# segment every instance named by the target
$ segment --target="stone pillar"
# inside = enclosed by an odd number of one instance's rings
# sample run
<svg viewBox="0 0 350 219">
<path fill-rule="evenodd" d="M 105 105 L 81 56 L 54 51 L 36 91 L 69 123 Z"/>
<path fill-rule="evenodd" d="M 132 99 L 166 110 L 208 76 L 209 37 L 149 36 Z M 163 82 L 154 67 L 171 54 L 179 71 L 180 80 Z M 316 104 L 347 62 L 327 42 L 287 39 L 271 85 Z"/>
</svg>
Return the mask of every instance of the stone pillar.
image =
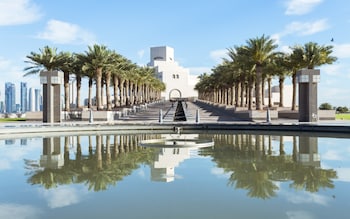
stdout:
<svg viewBox="0 0 350 219">
<path fill-rule="evenodd" d="M 304 69 L 297 72 L 297 77 L 299 85 L 299 122 L 316 122 L 318 119 L 317 92 L 317 83 L 319 82 L 320 78 L 320 70 L 310 69 Z"/>
<path fill-rule="evenodd" d="M 61 122 L 61 84 L 63 84 L 63 73 L 58 71 L 41 71 L 40 74 L 40 81 L 43 87 L 42 92 L 43 90 L 43 122 L 46 123 L 50 123 Z"/>
<path fill-rule="evenodd" d="M 318 152 L 318 137 L 303 136 L 299 136 L 299 146 L 298 161 L 304 165 L 319 167 L 320 167 L 320 156 Z"/>
<path fill-rule="evenodd" d="M 64 166 L 64 155 L 61 151 L 61 142 L 60 137 L 50 137 L 46 138 L 43 138 L 43 153 L 40 158 L 40 167 L 55 169 L 58 169 Z"/>
</svg>

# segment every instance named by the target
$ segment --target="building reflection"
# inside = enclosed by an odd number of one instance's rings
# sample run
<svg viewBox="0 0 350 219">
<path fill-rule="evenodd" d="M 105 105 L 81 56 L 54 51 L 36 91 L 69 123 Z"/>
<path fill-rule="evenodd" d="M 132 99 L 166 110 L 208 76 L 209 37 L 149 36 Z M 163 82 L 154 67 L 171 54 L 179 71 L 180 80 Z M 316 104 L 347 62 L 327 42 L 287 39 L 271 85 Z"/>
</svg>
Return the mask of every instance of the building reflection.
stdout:
<svg viewBox="0 0 350 219">
<path fill-rule="evenodd" d="M 298 162 L 302 163 L 303 165 L 307 165 L 311 166 L 320 167 L 321 162 L 320 161 L 320 156 L 318 153 L 318 137 L 300 136 L 299 138 L 299 145 Z"/>
<path fill-rule="evenodd" d="M 171 182 L 175 180 L 175 168 L 179 166 L 181 162 L 185 160 L 190 158 L 194 151 L 195 151 L 200 147 L 208 147 L 213 146 L 214 141 L 205 139 L 199 139 L 199 134 L 163 134 L 160 139 L 152 139 L 151 143 L 157 144 L 154 157 L 154 161 L 150 167 L 151 171 L 151 180 L 161 182 Z"/>
<path fill-rule="evenodd" d="M 40 158 L 40 166 L 45 168 L 56 169 L 61 168 L 64 164 L 64 155 L 61 151 L 61 141 L 60 137 L 50 137 L 48 138 L 43 138 L 43 153 Z"/>
<path fill-rule="evenodd" d="M 156 152 L 154 161 L 150 168 L 151 168 L 151 180 L 154 181 L 165 182 L 169 182 L 174 181 L 175 177 L 175 168 L 179 166 L 180 163 L 186 159 L 190 158 L 190 149 L 186 148 L 162 148 L 157 152 Z"/>
<path fill-rule="evenodd" d="M 237 189 L 244 189 L 248 191 L 248 196 L 264 199 L 274 197 L 279 188 L 276 183 L 280 181 L 288 181 L 291 188 L 302 189 L 311 192 L 316 192 L 321 188 L 334 188 L 332 179 L 337 178 L 335 170 L 329 169 L 322 169 L 320 156 L 318 152 L 318 137 L 304 136 L 276 136 L 257 134 L 238 133 L 234 134 L 201 134 L 176 136 L 172 135 L 146 134 L 139 133 L 131 135 L 123 134 L 110 134 L 90 136 L 73 136 L 44 138 L 42 154 L 38 162 L 30 160 L 25 160 L 26 168 L 30 170 L 28 182 L 32 184 L 38 184 L 47 189 L 65 184 L 80 183 L 87 185 L 90 190 L 97 191 L 105 190 L 110 186 L 115 186 L 127 176 L 142 166 L 149 166 L 151 181 L 170 182 L 175 180 L 175 170 L 182 162 L 195 156 L 209 157 L 220 168 L 230 174 L 227 185 L 231 186 Z M 184 147 L 179 144 L 183 142 L 190 142 L 194 139 L 212 139 L 214 147 L 202 147 L 194 149 L 190 147 Z M 165 139 L 164 146 L 150 147 L 140 146 L 140 142 L 155 139 Z"/>
</svg>

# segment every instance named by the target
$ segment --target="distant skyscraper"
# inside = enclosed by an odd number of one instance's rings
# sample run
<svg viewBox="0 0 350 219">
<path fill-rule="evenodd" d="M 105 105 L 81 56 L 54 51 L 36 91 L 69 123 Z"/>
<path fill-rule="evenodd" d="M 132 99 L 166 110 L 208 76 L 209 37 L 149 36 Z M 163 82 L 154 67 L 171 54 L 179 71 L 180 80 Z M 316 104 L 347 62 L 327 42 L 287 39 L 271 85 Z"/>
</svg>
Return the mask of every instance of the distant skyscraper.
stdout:
<svg viewBox="0 0 350 219">
<path fill-rule="evenodd" d="M 28 93 L 27 88 L 27 83 L 23 82 L 21 82 L 21 88 L 20 93 L 21 91 L 21 96 L 20 101 L 21 101 L 20 105 L 21 109 L 21 112 L 25 112 L 28 111 L 28 98 L 27 91 Z"/>
<path fill-rule="evenodd" d="M 34 90 L 33 88 L 29 88 L 28 101 L 28 111 L 35 111 L 35 99 Z"/>
<path fill-rule="evenodd" d="M 41 108 L 42 102 L 40 89 L 35 89 L 35 111 L 41 111 Z"/>
<path fill-rule="evenodd" d="M 6 113 L 12 113 L 16 111 L 16 106 L 15 99 L 16 101 L 15 95 L 16 91 L 15 86 L 15 84 L 8 82 L 6 83 L 5 84 L 5 109 Z"/>
<path fill-rule="evenodd" d="M 5 111 L 4 106 L 4 102 L 2 101 L 0 101 L 0 113 L 4 113 L 4 109 Z"/>
</svg>

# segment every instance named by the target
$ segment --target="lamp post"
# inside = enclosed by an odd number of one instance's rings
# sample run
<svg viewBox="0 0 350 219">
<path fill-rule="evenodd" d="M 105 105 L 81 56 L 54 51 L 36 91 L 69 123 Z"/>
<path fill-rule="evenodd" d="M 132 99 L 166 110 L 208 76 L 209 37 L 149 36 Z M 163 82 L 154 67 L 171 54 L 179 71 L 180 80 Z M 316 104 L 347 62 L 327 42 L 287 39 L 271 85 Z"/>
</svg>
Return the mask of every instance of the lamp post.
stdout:
<svg viewBox="0 0 350 219">
<path fill-rule="evenodd" d="M 299 122 L 316 122 L 318 119 L 317 95 L 317 84 L 320 80 L 320 70 L 310 69 L 304 69 L 297 72 L 297 78 L 299 85 Z"/>
<path fill-rule="evenodd" d="M 63 84 L 63 72 L 55 71 L 41 71 L 40 74 L 40 83 L 42 84 L 43 88 L 43 121 L 44 123 L 48 123 L 61 122 L 61 100 L 60 96 L 61 92 L 61 84 Z"/>
</svg>

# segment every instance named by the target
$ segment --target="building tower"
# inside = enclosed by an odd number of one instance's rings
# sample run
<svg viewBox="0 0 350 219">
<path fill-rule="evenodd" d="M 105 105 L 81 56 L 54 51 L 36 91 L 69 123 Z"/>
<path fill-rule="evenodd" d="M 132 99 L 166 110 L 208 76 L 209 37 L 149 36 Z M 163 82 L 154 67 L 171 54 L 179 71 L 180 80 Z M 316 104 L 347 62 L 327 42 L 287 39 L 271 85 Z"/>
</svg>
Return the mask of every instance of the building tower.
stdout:
<svg viewBox="0 0 350 219">
<path fill-rule="evenodd" d="M 6 113 L 14 113 L 16 110 L 16 103 L 15 92 L 16 94 L 15 84 L 14 84 L 10 82 L 6 82 L 5 85 L 5 109 Z"/>
<path fill-rule="evenodd" d="M 25 82 L 21 82 L 21 88 L 20 92 L 21 92 L 20 102 L 21 112 L 27 112 L 28 110 L 28 94 L 27 83 Z"/>
<path fill-rule="evenodd" d="M 35 89 L 34 93 L 35 91 L 34 107 L 35 105 L 34 110 L 35 111 L 42 111 L 42 103 L 41 90 L 39 89 Z"/>
<path fill-rule="evenodd" d="M 166 46 L 161 46 L 159 47 L 151 47 L 150 52 L 150 61 L 148 65 L 155 68 L 155 72 L 157 77 L 166 85 L 166 90 L 160 94 L 164 100 L 168 100 L 174 98 L 194 98 L 198 97 L 198 92 L 193 88 L 198 80 L 195 76 L 190 75 L 189 69 L 182 67 L 175 61 L 174 56 L 174 49 L 170 47 Z"/>
</svg>

